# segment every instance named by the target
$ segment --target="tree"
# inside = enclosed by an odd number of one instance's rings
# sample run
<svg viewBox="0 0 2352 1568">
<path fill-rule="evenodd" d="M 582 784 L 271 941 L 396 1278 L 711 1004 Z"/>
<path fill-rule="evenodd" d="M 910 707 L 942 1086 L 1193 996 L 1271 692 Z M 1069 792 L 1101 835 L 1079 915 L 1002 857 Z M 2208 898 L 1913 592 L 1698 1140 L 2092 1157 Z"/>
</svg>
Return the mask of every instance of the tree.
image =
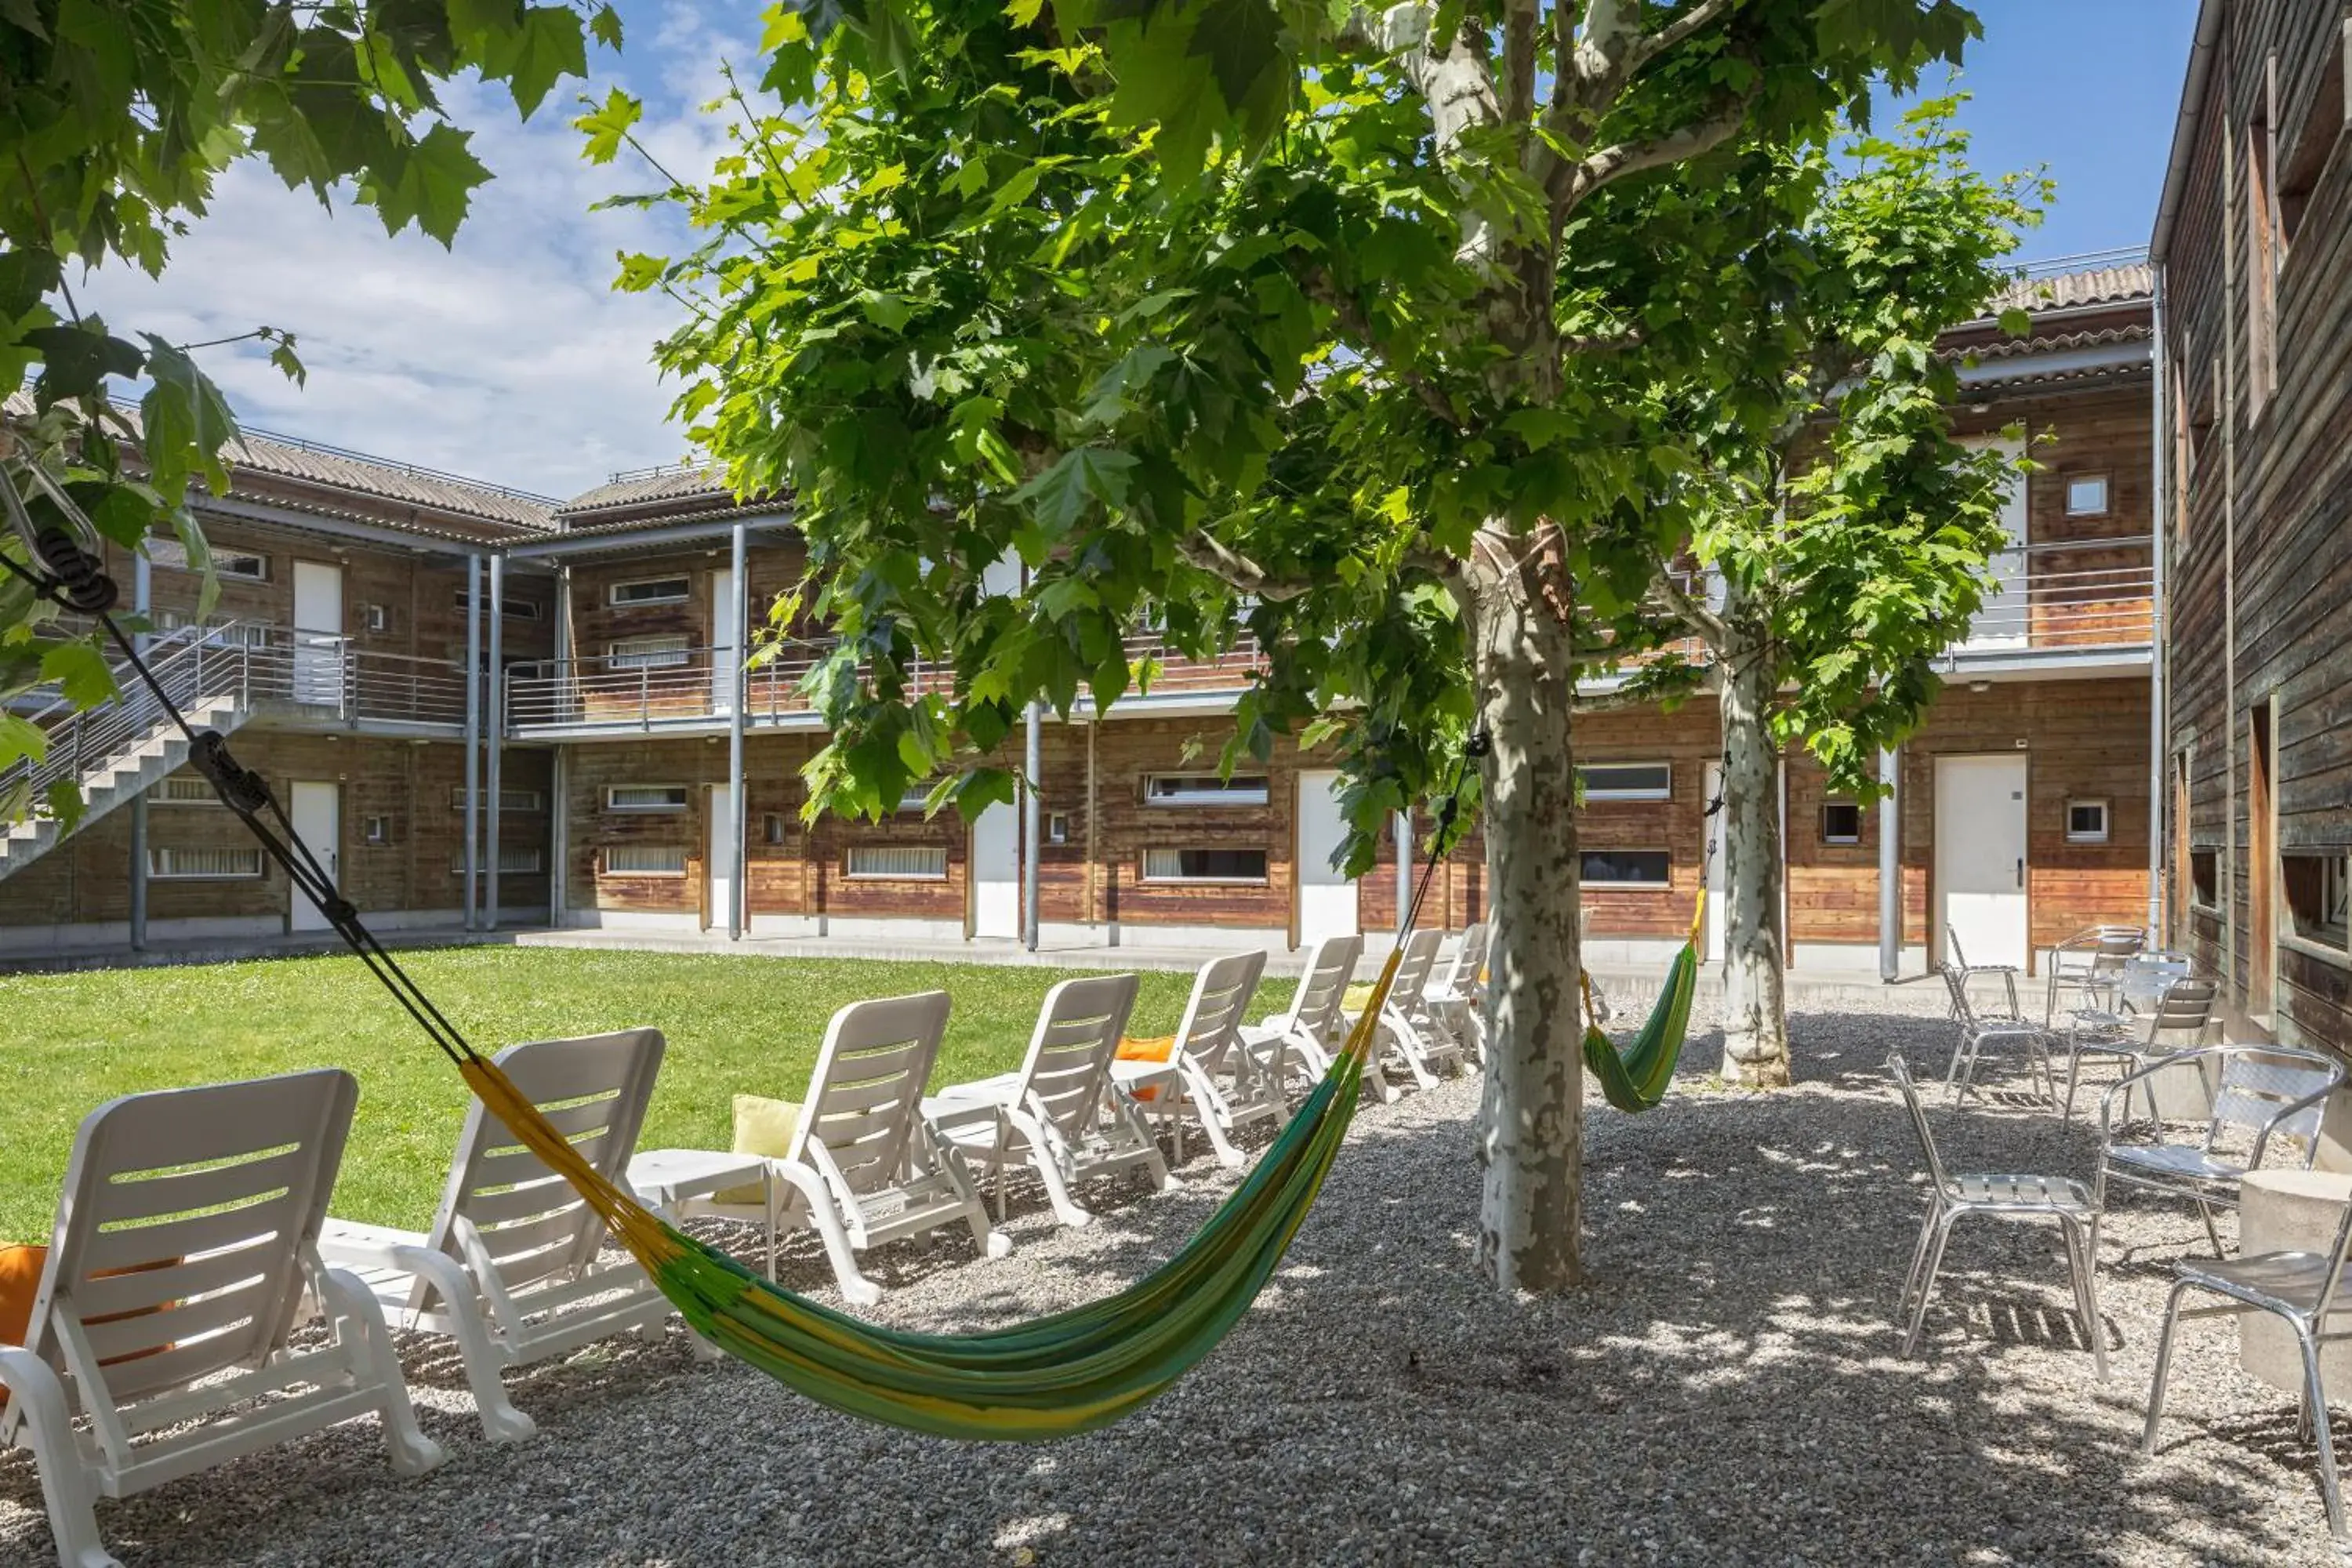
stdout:
<svg viewBox="0 0 2352 1568">
<path fill-rule="evenodd" d="M 324 204 L 338 191 L 375 210 L 389 233 L 414 225 L 447 245 L 488 173 L 436 96 L 436 86 L 466 72 L 504 83 L 526 117 L 564 77 L 584 75 L 587 36 L 618 48 L 621 25 L 610 5 L 530 5 L 515 0 L 373 0 L 325 6 L 285 0 L 0 0 L 0 388 L 16 389 L 31 374 L 29 409 L 0 428 L 0 468 L 23 513 L 17 529 L 0 529 L 0 552 L 24 564 L 42 534 L 82 535 L 76 512 L 101 537 L 134 550 L 163 525 L 174 529 L 213 586 L 202 533 L 185 505 L 191 484 L 226 489 L 223 454 L 236 438 L 230 409 L 194 357 L 205 346 L 118 331 L 76 305 L 68 269 L 130 264 L 160 274 L 173 239 L 204 214 L 215 175 L 238 157 L 260 157 L 291 188 L 308 188 Z M 84 706 L 110 697 L 114 685 L 97 634 L 69 630 L 15 573 L 0 577 L 0 700 L 50 680 Z M 0 767 L 42 751 L 42 732 L 24 720 L 0 712 Z M 264 325 L 251 333 L 289 377 L 302 376 L 292 336 Z M 147 383 L 135 420 L 111 402 L 111 384 Z M 63 784 L 47 805 L 69 820 L 81 806 L 78 791 Z M 0 800 L 0 822 L 21 816 L 31 805 L 21 795 Z"/>
<path fill-rule="evenodd" d="M 1857 136 L 1842 168 L 1817 148 L 1803 153 L 1821 195 L 1811 209 L 1746 251 L 1748 289 L 1718 327 L 1739 374 L 1717 384 L 1658 385 L 1653 395 L 1682 408 L 1705 465 L 1679 486 L 1692 519 L 1690 550 L 1719 588 L 1719 599 L 1680 590 L 1664 557 L 1649 623 L 1617 627 L 1625 647 L 1652 647 L 1694 637 L 1705 653 L 1696 663 L 1672 652 L 1635 669 L 1616 698 L 1638 702 L 1711 691 L 1722 715 L 1726 867 L 1726 1078 L 1761 1088 L 1786 1084 L 1790 1071 L 1779 916 L 1783 869 L 1775 785 L 1782 750 L 1801 743 L 1828 772 L 1831 787 L 1866 803 L 1881 795 L 1874 757 L 1918 727 L 1939 686 L 1930 660 L 1965 636 L 2004 537 L 1999 512 L 2016 471 L 1998 452 L 1960 447 L 1948 434 L 1958 379 L 1935 345 L 1945 330 L 1982 315 L 2011 275 L 2000 265 L 2047 198 L 2047 183 L 2016 174 L 1988 182 L 1967 166 L 1967 136 L 1951 122 L 1958 100 L 1934 100 L 1909 111 L 1901 140 Z"/>
<path fill-rule="evenodd" d="M 1662 234 L 1722 224 L 1721 204 L 1674 198 L 1730 184 L 1775 200 L 1774 172 L 1881 80 L 1906 86 L 1928 59 L 1956 58 L 1975 21 L 1950 0 L 1493 0 L 1352 12 L 1244 0 L 867 0 L 772 10 L 762 79 L 729 95 L 735 149 L 708 185 L 661 181 L 704 237 L 684 256 L 623 258 L 622 287 L 668 289 L 689 313 L 660 355 L 684 384 L 677 408 L 741 490 L 791 491 L 812 554 L 809 595 L 842 640 L 810 679 L 834 738 L 810 767 L 810 809 L 887 810 L 917 777 L 969 813 L 1011 794 L 999 749 L 1026 701 L 1112 703 L 1153 672 L 1128 665 L 1120 637 L 1150 614 L 1184 653 L 1209 654 L 1245 626 L 1267 651 L 1268 670 L 1242 700 L 1225 765 L 1289 732 L 1334 748 L 1348 776 L 1349 868 L 1361 870 L 1388 815 L 1442 790 L 1474 729 L 1492 737 L 1479 770 L 1494 909 L 1481 1264 L 1503 1289 L 1554 1289 L 1578 1279 L 1581 1114 L 1571 694 L 1582 662 L 1608 658 L 1604 637 L 1570 613 L 1580 590 L 1640 601 L 1681 518 L 1646 501 L 1692 465 L 1662 405 L 1617 400 L 1612 358 L 1638 344 L 1653 365 L 1716 354 L 1680 298 L 1709 287 L 1651 264 Z M 635 106 L 618 92 L 581 120 L 597 158 L 631 146 Z M 1019 595 L 984 595 L 982 572 L 1014 550 L 1034 573 Z M 951 692 L 916 689 L 916 658 L 956 672 Z"/>
</svg>

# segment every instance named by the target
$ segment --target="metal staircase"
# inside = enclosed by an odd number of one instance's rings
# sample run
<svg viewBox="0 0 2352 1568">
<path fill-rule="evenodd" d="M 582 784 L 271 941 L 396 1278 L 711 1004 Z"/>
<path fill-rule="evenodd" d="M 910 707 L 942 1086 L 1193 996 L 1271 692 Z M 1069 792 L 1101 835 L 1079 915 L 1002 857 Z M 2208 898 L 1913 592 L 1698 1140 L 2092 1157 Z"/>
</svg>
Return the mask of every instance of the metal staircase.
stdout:
<svg viewBox="0 0 2352 1568">
<path fill-rule="evenodd" d="M 47 797 L 58 783 L 69 782 L 79 790 L 85 807 L 77 827 L 86 826 L 142 794 L 185 764 L 188 741 L 128 667 L 117 668 L 118 697 L 94 708 L 80 710 L 61 698 L 25 718 L 44 731 L 47 746 L 39 761 L 22 758 L 0 769 L 0 801 L 25 792 L 33 814 L 0 831 L 0 880 L 10 877 L 70 835 L 48 810 Z M 195 731 L 233 731 L 249 717 L 249 650 L 234 626 L 183 628 L 156 636 L 143 652 L 157 682 Z"/>
</svg>

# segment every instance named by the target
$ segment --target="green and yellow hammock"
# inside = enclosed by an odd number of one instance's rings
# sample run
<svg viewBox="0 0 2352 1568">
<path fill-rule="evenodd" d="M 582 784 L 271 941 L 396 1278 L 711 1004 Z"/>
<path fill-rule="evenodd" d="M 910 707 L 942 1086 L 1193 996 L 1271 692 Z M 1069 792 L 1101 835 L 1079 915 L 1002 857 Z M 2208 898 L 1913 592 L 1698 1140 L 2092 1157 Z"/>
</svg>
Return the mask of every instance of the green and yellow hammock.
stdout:
<svg viewBox="0 0 2352 1568">
<path fill-rule="evenodd" d="M 1685 1037 L 1697 976 L 1699 932 L 1705 911 L 1706 889 L 1702 887 L 1685 942 L 1672 960 L 1664 989 L 1646 1021 L 1622 1053 L 1597 1024 L 1600 1014 L 1588 973 L 1581 976 L 1587 1024 L 1582 1045 L 1587 1066 L 1601 1084 L 1607 1102 L 1622 1112 L 1637 1113 L 1654 1108 L 1664 1098 L 1671 1083 Z"/>
<path fill-rule="evenodd" d="M 1032 1441 L 1067 1436 L 1111 1424 L 1163 1392 L 1208 1353 L 1269 1279 L 1314 1201 L 1351 1122 L 1378 1010 L 1392 982 L 1401 952 L 1391 954 L 1368 1007 L 1338 1058 L 1240 1186 L 1169 1262 L 1116 1296 L 1074 1310 L 997 1330 L 949 1336 L 871 1325 L 771 1284 L 728 1255 L 670 1226 L 593 1168 L 488 1058 L 469 1055 L 459 1069 L 489 1110 L 520 1141 L 583 1196 L 694 1329 L 729 1353 L 832 1409 L 921 1433 L 965 1439 Z"/>
</svg>

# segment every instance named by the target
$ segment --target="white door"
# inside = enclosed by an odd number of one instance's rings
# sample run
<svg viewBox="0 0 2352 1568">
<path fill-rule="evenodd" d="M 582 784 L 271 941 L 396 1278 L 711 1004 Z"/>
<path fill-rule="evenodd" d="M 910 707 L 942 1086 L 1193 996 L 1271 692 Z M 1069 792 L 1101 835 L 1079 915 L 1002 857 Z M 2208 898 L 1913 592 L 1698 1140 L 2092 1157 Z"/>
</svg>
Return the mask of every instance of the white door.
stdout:
<svg viewBox="0 0 2352 1568">
<path fill-rule="evenodd" d="M 299 560 L 294 564 L 293 595 L 293 700 L 305 704 L 341 708 L 343 700 L 342 658 L 344 637 L 343 574 L 340 565 Z"/>
<path fill-rule="evenodd" d="M 1990 563 L 1998 586 L 1988 591 L 1964 646 L 1972 648 L 2014 647 L 2026 646 L 2030 630 L 2027 544 L 2029 541 L 2028 489 L 2025 476 L 2012 475 L 2000 516 L 2010 546 L 1994 556 Z M 1960 444 L 1973 448 L 1995 450 L 2012 459 L 2023 454 L 2022 441 L 2010 437 L 1971 438 Z"/>
<path fill-rule="evenodd" d="M 1969 963 L 2027 965 L 2029 942 L 2026 879 L 2028 844 L 2028 760 L 2023 754 L 1937 757 L 1935 764 L 1934 853 L 1937 917 L 1936 961 L 1950 960 L 1953 935 Z"/>
<path fill-rule="evenodd" d="M 292 829 L 330 877 L 340 887 L 340 785 L 334 782 L 293 781 L 290 787 L 289 816 Z M 321 931 L 332 929 L 308 896 L 297 889 L 292 894 L 289 925 L 294 931 Z"/>
<path fill-rule="evenodd" d="M 731 846 L 732 793 L 729 784 L 710 785 L 708 791 L 708 822 L 705 862 L 709 882 L 709 927 L 722 931 L 729 928 L 730 910 L 737 908 L 738 889 L 734 852 Z"/>
<path fill-rule="evenodd" d="M 1354 935 L 1360 931 L 1357 883 L 1332 868 L 1331 858 L 1347 835 L 1339 796 L 1342 775 L 1332 770 L 1307 770 L 1297 775 L 1297 862 L 1296 869 L 1298 943 L 1309 947 L 1327 937 Z"/>
<path fill-rule="evenodd" d="M 742 628 L 734 615 L 734 574 L 731 567 L 714 570 L 711 574 L 711 673 L 710 712 L 719 717 L 732 716 L 738 671 L 741 658 Z"/>
<path fill-rule="evenodd" d="M 1726 852 L 1722 833 L 1723 813 L 1702 818 L 1702 850 L 1706 890 L 1703 958 L 1707 963 L 1720 963 L 1725 955 L 1727 912 Z M 1703 804 L 1719 799 L 1723 785 L 1721 763 L 1710 763 L 1705 765 Z"/>
<path fill-rule="evenodd" d="M 1019 820 L 1015 806 L 1002 804 L 988 807 L 971 825 L 969 864 L 971 885 L 972 932 L 975 937 L 1013 938 L 1020 935 Z"/>
</svg>

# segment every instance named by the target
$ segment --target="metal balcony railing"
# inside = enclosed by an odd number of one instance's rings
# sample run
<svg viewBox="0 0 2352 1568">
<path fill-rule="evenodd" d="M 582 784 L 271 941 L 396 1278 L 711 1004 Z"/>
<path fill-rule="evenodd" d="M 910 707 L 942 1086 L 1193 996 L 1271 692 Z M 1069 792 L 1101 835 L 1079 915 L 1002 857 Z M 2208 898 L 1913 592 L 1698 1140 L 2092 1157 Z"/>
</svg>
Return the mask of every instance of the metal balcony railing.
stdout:
<svg viewBox="0 0 2352 1568">
<path fill-rule="evenodd" d="M 1949 651 L 1954 658 L 1992 654 L 2013 649 L 2145 647 L 2152 639 L 2154 584 L 2150 538 L 2137 537 L 2044 542 L 2003 554 L 1995 561 L 1999 584 L 1971 621 L 1968 636 Z"/>
<path fill-rule="evenodd" d="M 152 692 L 123 665 L 115 666 L 119 697 L 85 710 L 59 697 L 24 717 L 44 733 L 40 757 L 20 757 L 0 769 L 0 804 L 20 801 L 40 815 L 48 815 L 47 794 L 60 783 L 79 786 L 88 775 L 125 759 L 153 738 L 167 718 Z M 193 713 L 241 692 L 245 675 L 241 649 L 214 647 L 204 628 L 184 628 L 153 637 L 143 654 L 158 686 L 180 711 Z"/>
<path fill-rule="evenodd" d="M 731 649 L 695 647 L 517 666 L 507 677 L 506 732 L 517 739 L 582 731 L 655 731 L 707 725 L 731 718 Z M 1126 655 L 1154 693 L 1239 690 L 1262 662 L 1255 640 L 1245 638 L 1214 659 L 1195 660 L 1171 654 L 1160 635 L 1146 633 L 1126 638 Z M 751 725 L 772 725 L 814 711 L 802 687 L 810 671 L 833 650 L 830 641 L 807 640 L 791 643 L 743 675 L 745 719 Z M 953 670 L 918 663 L 910 673 L 918 693 L 952 690 Z"/>
<path fill-rule="evenodd" d="M 297 710 L 301 717 L 351 723 L 462 729 L 467 703 L 464 667 L 447 660 L 390 653 L 363 647 L 349 637 L 303 631 L 263 623 L 241 622 L 209 629 L 218 644 L 239 647 L 247 664 L 247 697 L 252 702 Z"/>
</svg>

